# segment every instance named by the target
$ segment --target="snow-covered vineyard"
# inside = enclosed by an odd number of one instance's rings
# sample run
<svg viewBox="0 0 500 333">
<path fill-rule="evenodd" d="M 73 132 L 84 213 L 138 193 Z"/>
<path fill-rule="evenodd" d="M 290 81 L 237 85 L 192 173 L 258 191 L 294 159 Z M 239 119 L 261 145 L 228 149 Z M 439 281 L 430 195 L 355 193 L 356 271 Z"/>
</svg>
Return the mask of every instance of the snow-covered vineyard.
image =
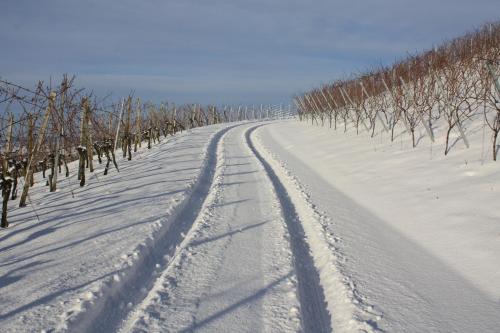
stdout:
<svg viewBox="0 0 500 333">
<path fill-rule="evenodd" d="M 0 222 L 0 333 L 135 332 L 500 332 L 500 165 L 498 161 L 500 124 L 500 22 L 496 22 L 417 54 L 324 84 L 291 96 L 290 103 L 229 104 L 154 102 L 139 98 L 131 89 L 126 97 L 102 96 L 76 86 L 76 79 L 65 74 L 59 84 L 42 82 L 31 88 L 0 77 L 0 182 L 2 194 L 2 214 Z M 168 75 L 176 84 L 160 85 L 160 65 L 153 76 L 129 75 L 145 85 L 153 78 L 154 91 L 180 86 L 199 89 L 211 85 L 227 94 L 238 89 L 220 78 L 193 85 L 174 72 Z M 267 92 L 250 79 L 239 88 L 258 91 L 264 100 Z M 182 49 L 196 50 L 194 41 L 181 37 L 183 43 L 164 43 Z M 215 67 L 225 51 L 219 49 L 209 57 Z M 153 49 L 149 60 L 171 56 L 168 51 L 156 56 Z M 128 79 L 117 67 L 119 86 Z M 195 67 L 196 58 L 176 57 Z M 325 56 L 311 50 L 318 63 Z M 252 78 L 259 76 L 252 58 Z M 294 50 L 281 44 L 282 33 L 275 47 Z M 317 44 L 307 39 L 307 50 Z M 109 58 L 118 61 L 115 49 Z M 235 33 L 232 39 L 246 39 Z"/>
</svg>

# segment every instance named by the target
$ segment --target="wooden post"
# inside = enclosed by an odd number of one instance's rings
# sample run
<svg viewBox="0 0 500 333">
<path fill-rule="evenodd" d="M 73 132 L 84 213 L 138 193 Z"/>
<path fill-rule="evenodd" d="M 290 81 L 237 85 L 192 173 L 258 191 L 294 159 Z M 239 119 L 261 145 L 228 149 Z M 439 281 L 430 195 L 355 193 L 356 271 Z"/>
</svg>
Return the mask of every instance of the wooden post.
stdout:
<svg viewBox="0 0 500 333">
<path fill-rule="evenodd" d="M 86 132 L 85 130 L 86 138 L 86 147 L 87 157 L 88 161 L 89 171 L 92 172 L 94 171 L 93 164 L 93 150 L 92 129 L 91 116 L 92 110 L 87 102 L 86 119 Z"/>
<path fill-rule="evenodd" d="M 495 71 L 492 65 L 488 63 L 487 65 L 488 69 L 488 71 L 493 81 L 497 92 L 500 97 L 500 77 L 497 77 L 495 73 Z"/>
<path fill-rule="evenodd" d="M 34 122 L 32 114 L 30 114 L 32 113 L 28 114 L 28 142 L 27 146 L 28 150 L 27 156 L 27 160 L 28 162 L 30 158 L 33 150 L 34 144 L 33 134 L 34 128 Z M 24 175 L 25 179 L 29 184 L 31 186 L 35 185 L 34 184 L 34 177 L 32 172 L 31 177 L 28 177 L 28 171 L 27 167 L 26 167 Z"/>
<path fill-rule="evenodd" d="M 7 228 L 9 225 L 7 218 L 8 203 L 11 193 L 12 185 L 13 181 L 9 167 L 9 158 L 11 154 L 12 150 L 12 137 L 13 119 L 13 115 L 9 113 L 9 121 L 7 139 L 5 152 L 3 160 L 2 171 L 2 194 L 3 198 L 2 205 L 2 214 L 1 218 L 0 227 Z M 14 173 L 15 171 L 15 165 L 14 168 Z"/>
<path fill-rule="evenodd" d="M 7 139 L 5 149 L 4 157 L 2 161 L 2 174 L 5 180 L 8 176 L 8 170 L 9 168 L 8 163 L 10 156 L 12 152 L 12 142 L 13 120 L 13 116 L 11 112 L 9 115 L 9 122 L 7 130 Z"/>
<path fill-rule="evenodd" d="M 30 155 L 27 170 L 27 179 L 33 178 L 33 172 L 32 168 L 34 163 L 34 161 L 43 142 L 48 121 L 54 105 L 56 95 L 55 92 L 51 92 L 49 98 L 49 104 L 45 112 L 44 116 L 38 137 L 37 141 Z M 19 207 L 25 207 L 29 189 L 31 183 L 25 179 L 25 184 L 24 182 L 23 191 L 20 200 Z"/>
<path fill-rule="evenodd" d="M 11 112 L 9 115 L 9 122 L 8 129 L 7 134 L 8 132 L 7 139 L 7 153 L 10 154 L 12 153 L 12 142 L 13 124 L 13 116 Z"/>
<path fill-rule="evenodd" d="M 56 149 L 54 159 L 55 168 L 52 170 L 55 170 L 52 175 L 52 178 L 50 182 L 50 192 L 55 192 L 57 188 L 57 183 L 59 163 L 60 152 L 61 140 L 64 135 L 64 112 L 63 108 L 64 108 L 65 97 L 66 81 L 63 81 L 62 87 L 62 91 L 60 105 L 60 109 L 60 115 L 57 109 L 53 110 L 56 112 L 57 135 L 56 144 Z"/>
<path fill-rule="evenodd" d="M 110 112 L 108 119 L 108 133 L 110 133 L 111 135 L 112 131 L 112 115 Z"/>
<path fill-rule="evenodd" d="M 331 93 L 328 89 L 326 90 L 328 95 L 331 99 L 335 108 L 336 111 L 334 117 L 335 115 L 334 121 L 335 119 L 335 129 L 337 129 L 337 121 L 338 115 L 341 109 L 335 99 L 333 93 Z"/>
<path fill-rule="evenodd" d="M 346 90 L 342 87 L 340 87 L 340 88 L 343 93 L 347 98 L 349 102 L 349 104 L 353 106 L 356 110 L 358 109 L 355 104 L 350 97 L 350 96 Z M 361 116 L 360 118 L 361 122 L 368 133 L 370 132 L 370 130 L 364 121 L 364 120 Z"/>
<path fill-rule="evenodd" d="M 382 81 L 387 91 L 391 96 L 391 98 L 394 102 L 394 96 L 393 98 L 392 92 L 389 88 L 385 81 L 385 80 L 382 76 Z M 411 133 L 410 129 L 406 121 L 405 117 L 401 117 L 403 123 L 408 133 Z M 396 111 L 397 110 L 393 110 L 394 114 Z M 396 115 L 392 116 L 395 117 L 396 117 Z M 391 123 L 391 127 L 392 129 L 392 125 Z"/>
<path fill-rule="evenodd" d="M 87 120 L 88 100 L 86 96 L 82 100 L 82 106 L 81 104 L 82 112 L 80 126 L 80 144 L 77 148 L 79 156 L 79 161 L 78 180 L 80 180 L 80 185 L 82 188 L 85 184 L 85 163 L 87 159 L 87 143 L 86 124 Z"/>
<path fill-rule="evenodd" d="M 324 93 L 323 88 L 320 89 L 321 94 L 326 102 L 329 108 L 329 126 L 331 129 L 332 125 L 332 114 L 335 110 L 332 106 Z"/>
<path fill-rule="evenodd" d="M 57 188 L 57 180 L 58 172 L 59 160 L 60 140 L 60 134 L 59 127 L 63 127 L 62 126 L 58 126 L 58 136 L 56 140 L 56 151 L 54 157 L 54 162 L 52 167 L 51 176 L 49 179 L 49 191 L 51 192 L 55 192 Z"/>
<path fill-rule="evenodd" d="M 427 133 L 430 138 L 433 143 L 434 141 L 434 137 L 432 132 L 429 127 L 427 122 L 424 120 L 422 115 L 416 110 L 414 111 L 418 113 L 417 114 L 421 122 L 425 128 Z M 400 75 L 400 80 L 406 92 L 408 89 L 404 80 Z M 466 139 L 463 140 L 466 141 Z"/>
<path fill-rule="evenodd" d="M 377 117 L 383 126 L 383 127 L 386 132 L 389 132 L 389 129 L 387 127 L 385 122 L 380 115 L 378 111 L 379 110 L 375 110 L 376 114 Z M 367 99 L 371 98 L 365 88 L 363 84 L 363 82 L 360 82 L 361 87 L 363 92 L 367 98 Z"/>
<path fill-rule="evenodd" d="M 316 112 L 315 105 L 311 100 L 308 94 L 307 93 L 303 95 L 304 104 L 306 100 L 307 101 L 311 107 L 311 115 L 312 119 L 311 120 L 311 124 L 313 124 L 313 121 L 316 121 L 316 125 L 318 125 L 319 124 L 316 118 Z"/>
<path fill-rule="evenodd" d="M 457 114 L 455 114 L 457 121 L 457 126 L 460 134 L 463 140 L 466 147 L 466 148 L 470 148 L 470 146 L 469 142 L 461 125 L 460 120 Z"/>
<path fill-rule="evenodd" d="M 124 130 L 124 137 L 122 151 L 123 149 L 123 157 L 125 158 L 128 152 L 128 160 L 132 160 L 131 151 L 131 122 L 132 102 L 132 98 L 129 96 L 126 103 L 127 113 L 125 125 Z"/>
<path fill-rule="evenodd" d="M 137 152 L 138 147 L 141 147 L 142 138 L 141 127 L 141 109 L 140 100 L 141 99 L 137 98 L 136 115 L 136 132 L 134 148 L 134 152 Z"/>
<path fill-rule="evenodd" d="M 117 147 L 118 140 L 119 136 L 120 128 L 121 123 L 124 109 L 124 103 L 123 99 L 120 106 L 120 110 L 118 122 L 116 131 L 115 140 L 113 148 L 113 153 L 116 151 Z"/>
<path fill-rule="evenodd" d="M 12 179 L 8 175 L 7 177 L 3 177 L 2 188 L 2 194 L 3 198 L 2 207 L 2 213 L 0 227 L 5 228 L 7 228 L 9 225 L 7 218 L 7 216 L 8 202 L 11 190 L 12 183 Z"/>
<path fill-rule="evenodd" d="M 175 104 L 173 107 L 173 134 L 175 134 L 177 130 L 177 110 Z"/>
</svg>

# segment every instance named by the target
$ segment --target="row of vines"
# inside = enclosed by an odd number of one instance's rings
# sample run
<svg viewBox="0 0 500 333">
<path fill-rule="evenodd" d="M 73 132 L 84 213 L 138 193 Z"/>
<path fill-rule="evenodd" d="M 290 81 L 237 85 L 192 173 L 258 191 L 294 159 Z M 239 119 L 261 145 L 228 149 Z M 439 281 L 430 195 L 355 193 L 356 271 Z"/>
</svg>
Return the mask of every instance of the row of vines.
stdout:
<svg viewBox="0 0 500 333">
<path fill-rule="evenodd" d="M 281 107 L 251 107 L 245 106 L 231 107 L 203 106 L 196 104 L 176 105 L 172 103 L 145 103 L 131 95 L 116 103 L 108 103 L 107 98 L 101 99 L 86 91 L 75 87 L 75 77 L 64 76 L 61 83 L 56 86 L 49 85 L 39 82 L 35 89 L 29 89 L 4 80 L 0 80 L 0 143 L 1 147 L 0 162 L 0 185 L 2 193 L 2 216 L 0 226 L 5 229 L 9 226 L 7 215 L 9 201 L 18 200 L 19 207 L 25 207 L 31 203 L 29 193 L 36 180 L 44 182 L 51 193 L 56 191 L 59 177 L 69 177 L 70 173 L 69 162 L 78 160 L 78 178 L 81 186 L 85 186 L 87 174 L 94 172 L 94 163 L 105 163 L 104 175 L 113 170 L 119 171 L 119 162 L 132 159 L 135 152 L 144 145 L 149 149 L 155 144 L 181 131 L 198 127 L 226 122 L 279 117 L 287 112 Z M 116 156 L 119 151 L 121 156 Z"/>
<path fill-rule="evenodd" d="M 361 127 L 374 137 L 376 128 L 389 133 L 392 141 L 395 137 L 395 131 L 402 124 L 411 137 L 414 148 L 418 144 L 415 135 L 418 128 L 422 128 L 431 141 L 435 141 L 434 125 L 440 120 L 446 125 L 444 155 L 448 154 L 451 148 L 450 133 L 455 130 L 468 148 L 469 144 L 466 131 L 468 121 L 478 116 L 484 117 L 484 123 L 491 131 L 492 158 L 496 161 L 498 149 L 497 140 L 500 128 L 500 23 L 486 24 L 481 28 L 464 36 L 457 38 L 431 50 L 401 60 L 388 67 L 380 67 L 363 73 L 352 78 L 339 80 L 294 97 L 294 101 L 298 109 L 300 120 L 323 125 L 328 121 L 330 127 L 337 129 L 339 123 L 347 132 L 348 124 L 352 124 L 358 134 Z"/>
</svg>

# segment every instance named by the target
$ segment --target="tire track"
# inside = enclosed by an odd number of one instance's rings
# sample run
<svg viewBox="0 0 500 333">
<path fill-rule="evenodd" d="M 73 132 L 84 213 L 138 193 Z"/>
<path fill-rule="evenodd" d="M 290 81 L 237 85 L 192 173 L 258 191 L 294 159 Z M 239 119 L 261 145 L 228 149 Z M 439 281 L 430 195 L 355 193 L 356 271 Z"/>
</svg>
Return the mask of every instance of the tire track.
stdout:
<svg viewBox="0 0 500 333">
<path fill-rule="evenodd" d="M 299 299 L 301 306 L 302 325 L 305 332 L 331 332 L 332 328 L 331 317 L 327 309 L 326 301 L 324 292 L 321 286 L 319 274 L 315 267 L 310 248 L 306 240 L 306 236 L 295 207 L 284 186 L 270 165 L 263 157 L 255 147 L 252 141 L 251 136 L 255 130 L 264 125 L 258 125 L 248 129 L 245 133 L 246 142 L 249 148 L 264 168 L 275 190 L 276 195 L 282 208 L 283 216 L 287 226 L 290 236 L 290 243 L 294 259 L 294 264 L 296 275 L 297 275 Z"/>
<path fill-rule="evenodd" d="M 223 151 L 224 140 L 230 131 L 226 131 L 220 138 L 217 143 L 215 156 L 216 160 L 213 177 L 210 187 L 198 212 L 189 230 L 186 235 L 177 247 L 175 253 L 170 258 L 169 262 L 158 274 L 153 286 L 149 290 L 147 295 L 127 316 L 120 325 L 119 332 L 154 331 L 170 331 L 168 328 L 160 327 L 150 322 L 150 318 L 158 317 L 158 321 L 161 322 L 160 316 L 165 313 L 164 309 L 156 307 L 160 304 L 170 307 L 170 293 L 172 288 L 176 289 L 178 285 L 176 274 L 181 271 L 187 260 L 192 254 L 190 248 L 193 243 L 193 239 L 200 230 L 207 227 L 206 219 L 213 216 L 213 205 L 217 200 L 221 190 L 220 186 L 225 159 Z M 199 286 L 205 281 L 196 280 L 193 285 Z M 214 272 L 218 269 L 218 264 L 211 268 Z M 200 300 L 196 300 L 197 308 Z"/>
<path fill-rule="evenodd" d="M 356 285 L 349 275 L 345 274 L 342 268 L 344 260 L 342 254 L 338 251 L 336 243 L 340 239 L 327 230 L 331 220 L 326 213 L 319 210 L 315 203 L 311 199 L 310 195 L 294 174 L 270 151 L 266 148 L 256 135 L 248 135 L 253 137 L 256 149 L 267 162 L 285 189 L 290 200 L 294 204 L 297 214 L 306 236 L 306 241 L 310 247 L 312 259 L 319 275 L 320 281 L 326 300 L 332 328 L 335 332 L 375 332 L 382 331 L 378 326 L 378 322 L 381 318 L 381 313 L 365 302 L 365 298 L 357 292 Z"/>
<path fill-rule="evenodd" d="M 177 257 L 161 274 L 146 298 L 129 316 L 119 332 L 168 331 L 186 332 L 199 331 L 271 331 L 294 332 L 301 331 L 298 295 L 288 235 L 278 200 L 266 172 L 247 146 L 244 133 L 249 126 L 226 133 L 219 143 L 217 168 L 211 190 L 195 223 L 180 246 Z M 239 159 L 244 151 L 244 157 L 252 160 L 247 163 L 229 163 L 235 158 Z M 233 177 L 239 177 L 237 182 L 228 181 Z M 249 199 L 237 201 L 241 196 Z"/>
<path fill-rule="evenodd" d="M 133 305 L 139 304 L 147 295 L 149 290 L 153 287 L 159 272 L 165 270 L 173 260 L 164 260 L 175 256 L 176 250 L 192 227 L 203 207 L 205 201 L 210 192 L 214 178 L 218 158 L 217 153 L 218 144 L 224 135 L 232 129 L 242 125 L 238 124 L 219 130 L 212 138 L 209 144 L 199 176 L 184 200 L 179 204 L 168 218 L 168 221 L 163 221 L 156 237 L 140 248 L 140 256 L 133 266 L 128 269 L 123 277 L 116 279 L 114 283 L 108 285 L 103 292 L 104 296 L 75 318 L 68 326 L 68 332 L 107 332 L 116 331 L 120 326 L 122 322 L 128 315 Z"/>
<path fill-rule="evenodd" d="M 265 331 L 292 332 L 302 332 L 297 283 L 289 237 L 279 201 L 267 173 L 246 143 L 245 132 L 251 125 L 247 124 L 224 135 L 219 144 L 217 169 L 212 187 L 197 220 L 180 246 L 178 258 L 163 271 L 145 300 L 129 315 L 120 332 L 190 332 L 194 331 L 255 332 Z M 231 163 L 245 157 L 246 163 Z"/>
</svg>

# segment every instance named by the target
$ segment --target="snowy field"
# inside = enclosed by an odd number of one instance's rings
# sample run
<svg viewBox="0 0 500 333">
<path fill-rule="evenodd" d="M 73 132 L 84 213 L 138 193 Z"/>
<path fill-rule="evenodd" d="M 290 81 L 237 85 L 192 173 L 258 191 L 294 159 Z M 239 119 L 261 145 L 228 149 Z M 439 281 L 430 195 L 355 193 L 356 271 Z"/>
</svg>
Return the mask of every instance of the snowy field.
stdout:
<svg viewBox="0 0 500 333">
<path fill-rule="evenodd" d="M 331 332 L 499 332 L 500 324 L 500 211 L 497 207 L 500 188 L 500 164 L 490 161 L 488 133 L 484 138 L 479 119 L 467 129 L 472 148 L 466 149 L 457 137 L 448 157 L 443 156 L 444 142 L 431 143 L 422 132 L 417 148 L 412 149 L 410 136 L 402 132 L 392 144 L 386 133 L 378 132 L 374 138 L 350 128 L 347 133 L 292 120 L 277 122 L 253 122 L 210 126 L 185 132 L 137 153 L 131 162 L 120 161 L 120 174 L 114 170 L 102 177 L 102 164 L 80 189 L 73 170 L 71 178 L 61 180 L 60 190 L 54 195 L 39 181 L 31 193 L 31 205 L 21 210 L 13 206 L 9 211 L 11 227 L 0 232 L 0 332 Z"/>
</svg>

